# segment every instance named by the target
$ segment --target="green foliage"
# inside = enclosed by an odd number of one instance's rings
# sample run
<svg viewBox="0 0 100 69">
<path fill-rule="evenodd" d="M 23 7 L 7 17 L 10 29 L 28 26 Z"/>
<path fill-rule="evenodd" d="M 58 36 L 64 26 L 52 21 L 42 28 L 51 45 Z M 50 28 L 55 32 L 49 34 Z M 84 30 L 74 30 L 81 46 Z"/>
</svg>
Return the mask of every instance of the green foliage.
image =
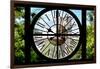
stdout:
<svg viewBox="0 0 100 69">
<path fill-rule="evenodd" d="M 94 11 L 87 11 L 87 19 L 89 22 L 93 22 L 94 18 Z"/>
<path fill-rule="evenodd" d="M 16 61 L 15 59 L 16 63 L 17 63 L 20 64 L 18 63 L 23 64 L 25 61 L 24 48 L 25 47 L 24 34 L 24 24 L 20 23 L 16 23 L 18 24 L 15 24 L 15 55 Z M 31 62 L 37 62 L 38 60 L 38 56 L 32 48 L 31 49 L 31 60 L 30 58 Z"/>
<path fill-rule="evenodd" d="M 87 57 L 88 59 L 92 59 L 94 55 L 94 26 L 95 25 L 91 24 L 87 26 L 87 47 L 86 45 L 87 51 Z"/>
<path fill-rule="evenodd" d="M 14 35 L 15 47 L 14 45 L 15 53 L 15 63 L 18 64 L 24 64 L 25 62 L 24 48 L 25 47 L 24 34 L 24 22 L 21 21 L 21 18 L 25 18 L 24 17 L 25 12 L 24 14 L 24 8 L 22 7 L 15 7 L 15 20 L 18 19 L 19 19 L 18 23 L 17 21 L 15 21 L 14 28 Z M 38 61 L 38 57 L 36 53 L 35 53 L 33 49 L 31 49 L 31 60 L 30 58 L 31 62 L 37 62 Z"/>
<path fill-rule="evenodd" d="M 24 63 L 25 56 L 23 50 L 24 52 L 24 32 L 23 28 L 24 30 L 24 25 L 22 24 L 15 24 L 15 30 L 14 28 L 15 33 L 14 37 L 15 35 L 14 41 L 15 39 L 15 48 L 14 46 L 15 50 L 15 55 L 16 63 Z"/>
<path fill-rule="evenodd" d="M 23 50 L 24 52 L 24 26 L 23 22 L 21 22 L 20 23 L 16 21 L 15 21 L 14 28 L 14 34 L 15 48 L 14 46 L 15 52 L 15 62 L 18 64 L 22 64 L 26 61 L 24 61 L 25 57 Z M 14 10 L 15 16 L 15 20 L 17 19 L 19 19 L 19 22 L 21 18 L 25 17 L 24 16 L 24 8 L 22 7 L 15 7 L 15 12 Z"/>
<path fill-rule="evenodd" d="M 87 39 L 86 48 L 86 53 L 87 59 L 93 59 L 94 55 L 94 24 L 93 23 L 89 23 L 91 24 L 87 25 L 87 34 L 86 41 Z M 81 57 L 81 49 L 79 49 L 79 51 L 70 59 L 80 59 Z"/>
<path fill-rule="evenodd" d="M 87 25 L 87 41 L 86 48 L 87 52 L 86 50 L 87 55 L 87 59 L 93 59 L 94 55 L 94 37 L 95 39 L 94 35 L 95 31 L 94 33 L 94 11 L 87 11 L 87 15 L 88 17 L 87 21 L 89 22 Z"/>
<path fill-rule="evenodd" d="M 23 7 L 15 7 L 15 17 L 21 19 L 19 18 L 23 18 L 25 13 L 23 12 L 25 12 Z"/>
<path fill-rule="evenodd" d="M 31 62 L 38 62 L 39 58 L 39 57 L 31 47 Z"/>
</svg>

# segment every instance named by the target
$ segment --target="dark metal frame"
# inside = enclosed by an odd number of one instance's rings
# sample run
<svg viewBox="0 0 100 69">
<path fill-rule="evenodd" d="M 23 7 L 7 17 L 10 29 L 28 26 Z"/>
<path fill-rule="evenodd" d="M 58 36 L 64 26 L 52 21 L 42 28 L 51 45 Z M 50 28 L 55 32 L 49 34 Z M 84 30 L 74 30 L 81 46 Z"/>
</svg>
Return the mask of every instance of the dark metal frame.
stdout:
<svg viewBox="0 0 100 69">
<path fill-rule="evenodd" d="M 17 1 L 11 1 L 11 68 L 22 67 L 41 66 L 47 66 L 58 65 L 62 65 L 69 64 L 67 65 L 72 64 L 79 64 L 90 63 L 94 63 L 96 62 L 96 6 L 88 5 L 80 5 L 68 4 L 64 4 L 50 3 L 34 2 Z M 54 63 L 50 64 L 49 63 L 47 64 L 43 64 L 42 62 L 38 64 L 30 64 L 30 60 L 29 62 L 30 56 L 30 52 L 29 54 L 30 50 L 30 47 L 33 43 L 33 39 L 31 37 L 33 33 L 32 32 L 32 27 L 30 25 L 30 21 L 29 23 L 30 19 L 30 7 L 42 7 L 56 9 L 62 8 L 63 10 L 64 8 L 71 9 L 77 9 L 82 10 L 82 15 L 85 15 L 83 16 L 82 17 L 82 26 L 81 30 L 82 28 L 82 35 L 81 33 L 82 38 L 81 36 L 82 42 L 81 40 L 82 44 L 82 59 L 80 60 L 70 60 L 68 61 L 67 59 L 67 63 L 60 61 L 58 63 L 58 61 Z M 28 41 L 26 42 L 25 43 L 25 55 L 26 53 L 25 58 L 26 56 L 25 60 L 25 64 L 23 65 L 18 65 L 14 64 L 14 22 L 15 24 L 14 19 L 15 19 L 14 14 L 14 6 L 20 6 L 25 7 L 25 38 L 26 36 L 25 41 Z M 95 54 L 94 54 L 95 56 L 93 60 L 90 60 L 86 59 L 86 17 L 85 13 L 86 15 L 86 10 L 95 10 L 95 17 L 94 21 L 95 20 L 94 24 L 95 28 L 94 31 L 95 29 L 95 34 L 94 32 L 95 38 L 94 38 L 95 40 Z M 46 61 L 45 63 L 47 63 Z"/>
</svg>

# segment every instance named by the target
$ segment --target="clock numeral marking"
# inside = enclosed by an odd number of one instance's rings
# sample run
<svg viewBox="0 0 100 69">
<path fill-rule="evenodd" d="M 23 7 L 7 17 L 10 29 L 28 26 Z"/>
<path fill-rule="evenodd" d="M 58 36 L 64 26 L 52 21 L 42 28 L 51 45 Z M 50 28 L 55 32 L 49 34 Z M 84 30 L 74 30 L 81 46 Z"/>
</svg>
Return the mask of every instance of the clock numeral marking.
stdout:
<svg viewBox="0 0 100 69">
<path fill-rule="evenodd" d="M 74 45 L 70 45 L 69 47 L 72 52 L 74 49 Z"/>
<path fill-rule="evenodd" d="M 41 41 L 38 45 L 38 46 L 44 43 L 44 41 Z"/>
<path fill-rule="evenodd" d="M 74 19 L 70 16 L 67 16 L 66 19 L 67 23 L 71 22 L 72 19 Z"/>
<path fill-rule="evenodd" d="M 71 25 L 70 26 L 67 30 L 71 30 L 74 26 L 76 26 L 75 22 Z"/>
<path fill-rule="evenodd" d="M 64 11 L 62 11 L 62 18 L 64 14 Z"/>
<path fill-rule="evenodd" d="M 44 43 L 40 49 L 40 51 L 44 48 L 45 44 Z"/>
<path fill-rule="evenodd" d="M 78 28 L 70 30 L 67 31 L 70 32 L 75 31 L 80 29 Z"/>
<path fill-rule="evenodd" d="M 72 17 L 67 15 L 66 18 L 66 23 L 68 23 L 64 26 L 66 26 L 71 22 L 73 18 Z"/>
<path fill-rule="evenodd" d="M 36 36 L 33 38 L 42 38 L 42 36 Z"/>
<path fill-rule="evenodd" d="M 41 26 L 39 27 L 44 28 L 45 26 L 45 25 L 39 22 L 37 22 L 36 25 Z"/>
<path fill-rule="evenodd" d="M 41 17 L 41 18 L 48 27 L 50 28 L 49 24 Z"/>
<path fill-rule="evenodd" d="M 52 18 L 55 25 L 55 21 L 53 16 L 53 12 L 51 11 Z"/>
<path fill-rule="evenodd" d="M 57 55 L 58 53 L 57 58 L 58 60 L 60 57 L 60 49 L 58 47 L 58 50 Z"/>
<path fill-rule="evenodd" d="M 63 10 L 62 17 L 60 23 L 60 24 L 64 22 L 65 20 L 66 22 L 67 12 L 63 17 L 64 12 Z"/>
<path fill-rule="evenodd" d="M 46 13 L 45 15 L 50 22 L 50 20 L 49 18 Z"/>
<path fill-rule="evenodd" d="M 43 50 L 43 46 L 40 50 L 42 50 L 43 53 L 49 46 L 50 44 L 49 42 L 48 44 Z"/>
<path fill-rule="evenodd" d="M 45 55 L 49 56 L 50 54 L 50 49 L 48 49 L 46 53 L 45 51 Z"/>
<path fill-rule="evenodd" d="M 74 34 L 79 34 L 79 30 L 78 32 L 71 32 Z"/>
<path fill-rule="evenodd" d="M 34 41 L 34 42 L 43 41 L 41 40 L 46 40 L 48 38 L 42 38 L 44 39 L 39 39 Z"/>
<path fill-rule="evenodd" d="M 52 57 L 54 57 L 55 53 L 55 48 L 56 50 L 55 46 L 52 54 Z"/>
<path fill-rule="evenodd" d="M 60 48 L 62 56 L 63 58 L 65 56 L 64 49 L 63 51 L 62 46 L 60 46 Z"/>
<path fill-rule="evenodd" d="M 47 32 L 49 31 L 45 31 L 40 29 L 35 28 L 34 30 L 37 31 Z"/>
<path fill-rule="evenodd" d="M 71 51 L 70 51 L 68 47 L 69 46 L 65 47 L 66 51 L 66 55 L 70 54 Z"/>
<path fill-rule="evenodd" d="M 74 50 L 74 47 L 75 46 L 71 45 L 67 47 L 71 50 L 69 51 L 72 51 Z"/>
<path fill-rule="evenodd" d="M 35 24 L 42 28 L 44 28 L 48 30 L 48 28 L 45 28 L 47 27 L 43 24 L 39 22 L 36 23 L 38 24 Z M 35 30 L 41 31 L 43 32 L 47 32 L 49 31 L 45 31 L 40 29 L 35 28 Z"/>
<path fill-rule="evenodd" d="M 66 13 L 63 18 L 64 21 L 67 15 L 67 13 Z"/>
<path fill-rule="evenodd" d="M 54 16 L 52 17 L 56 18 L 56 11 L 54 11 Z"/>
<path fill-rule="evenodd" d="M 62 14 L 61 15 L 60 17 L 59 15 L 60 19 L 60 24 L 63 23 L 63 17 L 64 11 L 61 11 L 63 12 L 58 15 Z"/>
<path fill-rule="evenodd" d="M 60 16 L 61 12 L 62 11 L 58 10 L 58 18 Z"/>
<path fill-rule="evenodd" d="M 77 45 L 77 43 L 73 38 L 70 42 L 72 46 L 73 44 L 73 46 L 76 45 Z"/>
<path fill-rule="evenodd" d="M 64 43 L 68 46 L 65 47 L 66 51 L 66 53 L 67 55 L 74 50 L 74 46 L 68 45 L 66 44 L 68 43 Z"/>
<path fill-rule="evenodd" d="M 61 10 L 60 13 L 58 10 L 58 17 L 60 18 L 59 21 L 60 25 L 61 24 L 63 17 L 61 14 Z M 63 12 L 62 11 L 62 13 L 63 13 Z"/>
</svg>

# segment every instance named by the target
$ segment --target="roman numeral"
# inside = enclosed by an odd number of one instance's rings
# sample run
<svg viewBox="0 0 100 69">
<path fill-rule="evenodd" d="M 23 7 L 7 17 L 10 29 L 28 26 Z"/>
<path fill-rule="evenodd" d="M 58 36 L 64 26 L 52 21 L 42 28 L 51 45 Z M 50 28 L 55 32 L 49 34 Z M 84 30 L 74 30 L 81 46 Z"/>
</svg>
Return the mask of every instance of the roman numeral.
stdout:
<svg viewBox="0 0 100 69">
<path fill-rule="evenodd" d="M 41 17 L 41 18 L 48 27 L 50 28 L 49 24 Z"/>
<path fill-rule="evenodd" d="M 35 39 L 34 43 L 35 42 L 42 41 L 42 40 L 46 40 L 48 38 L 44 38 L 40 39 Z"/>
<path fill-rule="evenodd" d="M 63 19 L 64 11 L 62 11 L 61 16 L 59 16 L 60 17 L 60 24 L 63 23 L 64 19 Z M 59 14 L 60 15 L 60 14 Z"/>
<path fill-rule="evenodd" d="M 49 18 L 46 13 L 45 15 L 50 22 L 50 20 Z"/>
<path fill-rule="evenodd" d="M 79 34 L 81 32 L 77 31 L 79 32 L 72 32 L 71 30 L 72 34 Z"/>
<path fill-rule="evenodd" d="M 43 53 L 48 56 L 49 56 L 50 52 L 50 49 L 48 49 L 47 52 Z"/>
<path fill-rule="evenodd" d="M 67 55 L 71 52 L 68 47 L 65 47 L 66 51 L 66 55 Z"/>
<path fill-rule="evenodd" d="M 65 20 L 67 15 L 67 13 L 66 13 L 63 18 L 63 20 Z"/>
<path fill-rule="evenodd" d="M 44 43 L 44 41 L 42 41 L 38 43 L 38 46 Z"/>
<path fill-rule="evenodd" d="M 54 45 L 54 47 L 53 50 L 54 48 L 52 55 L 52 57 L 55 57 L 55 53 L 56 49 Z"/>
<path fill-rule="evenodd" d="M 66 43 L 64 43 L 68 46 L 65 47 L 66 51 L 67 52 L 64 51 L 66 55 L 67 55 L 74 50 L 74 46 L 69 45 Z"/>
<path fill-rule="evenodd" d="M 71 51 L 73 51 L 75 46 L 74 45 L 70 45 L 69 47 Z"/>
<path fill-rule="evenodd" d="M 65 53 L 63 49 L 62 50 L 62 46 L 60 46 L 61 54 L 63 58 L 65 55 Z M 64 47 L 65 47 L 65 46 L 64 45 Z"/>
<path fill-rule="evenodd" d="M 41 26 L 39 27 L 44 28 L 45 26 L 45 25 L 39 22 L 37 22 L 36 25 Z"/>
<path fill-rule="evenodd" d="M 33 37 L 37 39 L 38 38 L 42 38 L 42 36 L 35 36 Z"/>
<path fill-rule="evenodd" d="M 73 38 L 70 42 L 70 44 L 74 46 L 78 44 L 77 43 Z"/>
<path fill-rule="evenodd" d="M 45 46 L 45 45 L 44 43 L 40 49 L 40 52 Z"/>
<path fill-rule="evenodd" d="M 56 11 L 54 11 L 54 18 L 56 18 Z"/>
<path fill-rule="evenodd" d="M 54 25 L 55 23 L 56 25 L 55 20 L 54 18 L 56 17 L 56 11 L 52 10 L 51 13 Z"/>
<path fill-rule="evenodd" d="M 43 52 L 49 47 L 50 43 L 47 44 L 49 45 L 44 46 L 40 49 L 41 51 L 42 52 Z"/>
<path fill-rule="evenodd" d="M 45 31 L 40 29 L 34 28 L 34 31 L 37 32 L 42 31 L 40 33 L 44 32 L 48 32 L 49 31 Z"/>
<path fill-rule="evenodd" d="M 58 16 L 60 16 L 61 12 L 62 11 L 58 10 Z"/>
<path fill-rule="evenodd" d="M 71 21 L 73 18 L 72 17 L 67 15 L 66 19 L 67 23 L 71 22 Z"/>
<path fill-rule="evenodd" d="M 80 29 L 78 28 L 70 30 L 67 31 L 70 32 L 75 31 Z"/>
<path fill-rule="evenodd" d="M 66 26 L 71 22 L 73 18 L 72 17 L 67 15 L 65 21 L 66 19 L 66 23 L 68 23 L 64 26 Z"/>
<path fill-rule="evenodd" d="M 67 30 L 71 30 L 75 25 L 76 27 L 76 23 L 75 22 L 71 25 L 70 26 Z"/>
</svg>

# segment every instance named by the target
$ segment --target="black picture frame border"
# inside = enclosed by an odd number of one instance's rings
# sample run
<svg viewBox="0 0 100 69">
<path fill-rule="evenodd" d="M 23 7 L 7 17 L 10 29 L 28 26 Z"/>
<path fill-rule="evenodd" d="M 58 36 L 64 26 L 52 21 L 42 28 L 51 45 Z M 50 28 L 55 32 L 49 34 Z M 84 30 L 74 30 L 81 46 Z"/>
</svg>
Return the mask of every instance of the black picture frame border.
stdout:
<svg viewBox="0 0 100 69">
<path fill-rule="evenodd" d="M 11 8 L 10 13 L 11 13 L 10 17 L 11 15 L 10 20 L 11 22 L 10 27 L 11 25 L 10 29 L 10 33 L 11 39 L 10 37 L 11 40 L 10 41 L 11 46 L 10 49 L 11 47 L 10 53 L 11 54 L 10 57 L 11 57 L 10 60 L 10 67 L 13 68 L 20 68 L 31 67 L 35 67 L 50 66 L 64 65 L 68 65 L 81 64 L 96 63 L 96 6 L 94 5 L 83 5 L 77 4 L 79 5 L 75 4 L 67 4 L 55 3 L 41 2 L 26 1 L 11 1 Z M 15 4 L 17 6 L 27 6 L 27 5 L 31 7 L 33 6 L 36 7 L 50 7 L 48 8 L 52 7 L 50 8 L 54 7 L 52 8 L 61 7 L 65 8 L 66 4 L 67 6 L 67 10 L 68 8 L 71 9 L 81 9 L 94 10 L 95 11 L 94 16 L 95 14 L 94 21 L 94 33 L 95 31 L 94 36 L 95 34 L 94 39 L 95 48 L 95 52 L 94 56 L 95 54 L 94 60 L 71 60 L 67 62 L 69 63 L 54 63 L 50 64 L 52 63 L 48 64 L 50 63 L 46 64 L 36 64 L 22 65 L 15 65 L 14 62 L 14 18 L 15 20 L 14 13 L 14 8 Z"/>
</svg>

